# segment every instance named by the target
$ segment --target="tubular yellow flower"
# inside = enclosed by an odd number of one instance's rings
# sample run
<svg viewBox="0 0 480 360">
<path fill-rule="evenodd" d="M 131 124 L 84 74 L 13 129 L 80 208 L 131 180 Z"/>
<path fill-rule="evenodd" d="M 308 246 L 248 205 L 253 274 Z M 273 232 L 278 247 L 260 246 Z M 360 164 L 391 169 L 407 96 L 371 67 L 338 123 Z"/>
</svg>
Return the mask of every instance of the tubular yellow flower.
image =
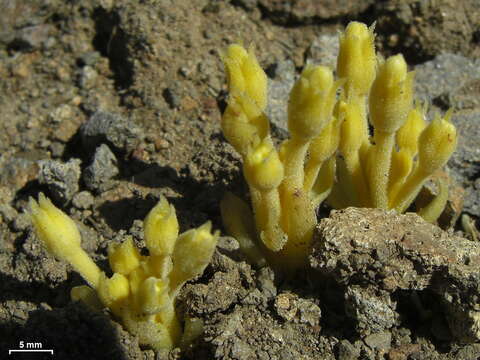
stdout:
<svg viewBox="0 0 480 360">
<path fill-rule="evenodd" d="M 338 85 L 335 83 L 332 72 L 328 67 L 322 66 L 308 66 L 302 73 L 299 79 L 295 84 L 290 94 L 288 109 L 288 127 L 291 135 L 295 140 L 302 141 L 308 141 L 317 136 L 320 132 L 330 121 L 335 103 L 335 96 Z"/>
<path fill-rule="evenodd" d="M 169 204 L 164 196 L 161 196 L 160 200 L 154 208 L 148 214 L 144 221 L 144 234 L 146 245 L 152 255 L 161 256 L 168 256 L 172 254 L 178 234 L 179 228 L 175 210 L 173 206 Z"/>
<path fill-rule="evenodd" d="M 73 220 L 52 204 L 50 200 L 40 193 L 38 203 L 32 198 L 29 199 L 30 211 L 30 217 L 35 228 L 37 235 L 46 247 L 49 252 L 59 259 L 72 265 L 75 270 L 93 287 L 97 287 L 99 279 L 101 273 L 99 269 L 86 253 L 80 246 L 81 240 L 79 232 Z"/>
<path fill-rule="evenodd" d="M 111 244 L 108 248 L 108 257 L 110 266 L 114 272 L 122 274 L 127 275 L 137 268 L 140 264 L 141 256 L 138 250 L 135 246 L 131 237 L 128 237 L 127 240 L 120 244 Z"/>
<path fill-rule="evenodd" d="M 233 44 L 227 50 L 226 54 L 223 55 L 222 59 L 225 65 L 228 85 L 232 93 L 242 94 L 243 93 L 255 102 L 261 112 L 266 108 L 267 100 L 267 78 L 265 73 L 259 64 L 255 56 L 253 46 L 246 50 L 241 45 Z"/>
<path fill-rule="evenodd" d="M 345 89 L 347 98 L 367 96 L 372 83 L 375 78 L 376 66 L 376 57 L 374 43 L 374 25 L 369 28 L 364 24 L 357 22 L 350 22 L 347 27 L 344 33 L 340 35 L 340 48 L 337 63 L 337 73 L 340 78 L 346 79 Z"/>
</svg>

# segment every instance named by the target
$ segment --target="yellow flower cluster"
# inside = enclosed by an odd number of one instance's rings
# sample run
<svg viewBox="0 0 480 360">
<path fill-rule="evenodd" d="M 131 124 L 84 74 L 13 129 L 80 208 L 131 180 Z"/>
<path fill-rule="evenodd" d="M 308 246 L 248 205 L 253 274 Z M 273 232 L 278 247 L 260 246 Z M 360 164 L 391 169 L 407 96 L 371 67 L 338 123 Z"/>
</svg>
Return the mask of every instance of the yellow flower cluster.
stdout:
<svg viewBox="0 0 480 360">
<path fill-rule="evenodd" d="M 288 126 L 290 137 L 276 150 L 270 135 L 268 119 L 265 114 L 267 103 L 267 79 L 255 56 L 252 48 L 246 49 L 237 44 L 231 45 L 223 56 L 227 77 L 229 92 L 228 104 L 222 119 L 222 129 L 226 138 L 242 156 L 244 176 L 249 186 L 252 209 L 234 194 L 227 194 L 221 204 L 223 222 L 228 232 L 239 240 L 246 253 L 254 263 L 261 265 L 265 260 L 287 269 L 295 269 L 305 264 L 316 220 L 315 209 L 325 200 L 336 209 L 351 206 L 374 207 L 404 212 L 416 197 L 426 180 L 446 163 L 456 146 L 456 129 L 450 122 L 451 110 L 442 119 L 439 115 L 428 125 L 425 120 L 426 109 L 413 103 L 413 72 L 408 72 L 406 62 L 401 54 L 384 60 L 375 53 L 373 28 L 357 22 L 351 22 L 340 37 L 340 49 L 337 62 L 337 81 L 331 69 L 324 66 L 307 66 L 291 91 L 288 106 Z M 445 187 L 442 183 L 442 195 L 419 213 L 429 221 L 435 221 L 445 206 Z"/>
<path fill-rule="evenodd" d="M 198 319 L 185 319 L 185 325 L 183 329 L 175 311 L 175 299 L 185 282 L 201 274 L 211 259 L 219 236 L 219 232 L 211 233 L 211 223 L 208 222 L 196 229 L 192 229 L 179 235 L 179 228 L 174 207 L 163 197 L 147 216 L 144 222 L 144 238 L 150 256 L 142 256 L 130 237 L 122 243 L 110 246 L 108 250 L 108 259 L 114 275 L 108 278 L 98 267 L 81 247 L 80 234 L 73 220 L 55 206 L 41 193 L 38 203 L 30 197 L 30 216 L 38 237 L 42 240 L 49 252 L 57 258 L 70 264 L 90 285 L 72 288 L 71 294 L 72 300 L 80 300 L 95 308 L 107 307 L 118 317 L 129 331 L 138 336 L 140 343 L 151 346 L 155 349 L 168 349 L 188 343 L 200 330 L 202 326 Z"/>
</svg>

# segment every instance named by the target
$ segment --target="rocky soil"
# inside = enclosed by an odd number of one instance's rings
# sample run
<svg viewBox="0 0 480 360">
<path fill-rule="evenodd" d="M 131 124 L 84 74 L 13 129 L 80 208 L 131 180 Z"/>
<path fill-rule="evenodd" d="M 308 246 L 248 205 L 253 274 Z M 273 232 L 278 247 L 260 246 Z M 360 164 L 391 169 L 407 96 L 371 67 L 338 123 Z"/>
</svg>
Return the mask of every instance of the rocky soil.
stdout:
<svg viewBox="0 0 480 360">
<path fill-rule="evenodd" d="M 479 359 L 480 353 L 480 247 L 477 230 L 480 214 L 480 13 L 477 0 L 323 0 L 176 0 L 0 0 L 0 358 L 7 358 L 8 349 L 18 348 L 20 341 L 41 343 L 44 349 L 55 349 L 55 359 L 390 359 Z M 353 19 L 376 24 L 377 49 L 386 56 L 402 52 L 416 74 L 418 96 L 429 101 L 432 113 L 455 107 L 454 119 L 460 134 L 458 149 L 449 163 L 448 173 L 455 181 L 448 209 L 438 227 L 424 223 L 415 214 L 403 215 L 367 209 L 348 209 L 331 213 L 322 207 L 308 271 L 292 279 L 282 279 L 269 268 L 255 269 L 245 262 L 235 239 L 222 237 L 214 258 L 203 276 L 185 287 L 177 303 L 181 313 L 204 319 L 204 333 L 187 350 L 162 353 L 144 347 L 106 312 L 98 313 L 70 300 L 69 290 L 84 281 L 68 266 L 49 256 L 32 233 L 26 212 L 28 197 L 43 191 L 76 220 L 83 237 L 83 247 L 105 271 L 107 245 L 131 235 L 142 245 L 142 220 L 162 193 L 175 205 L 182 231 L 211 219 L 216 229 L 222 229 L 218 204 L 225 190 L 245 191 L 238 156 L 221 136 L 219 122 L 226 98 L 224 73 L 218 54 L 231 42 L 255 43 L 258 58 L 270 77 L 270 115 L 277 138 L 286 136 L 285 113 L 288 91 L 299 72 L 307 63 L 335 64 L 337 32 Z M 36 355 L 32 359 L 52 359 L 51 355 Z"/>
</svg>

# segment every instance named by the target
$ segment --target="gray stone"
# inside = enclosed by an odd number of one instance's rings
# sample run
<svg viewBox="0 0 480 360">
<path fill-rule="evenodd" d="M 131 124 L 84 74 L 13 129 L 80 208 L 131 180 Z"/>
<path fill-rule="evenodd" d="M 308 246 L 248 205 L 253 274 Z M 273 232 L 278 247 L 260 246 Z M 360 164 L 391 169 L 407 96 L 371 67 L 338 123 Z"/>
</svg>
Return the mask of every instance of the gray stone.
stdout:
<svg viewBox="0 0 480 360">
<path fill-rule="evenodd" d="M 266 112 L 272 124 L 280 130 L 284 134 L 279 134 L 284 136 L 288 135 L 287 112 L 288 101 L 290 92 L 295 82 L 295 67 L 293 61 L 289 60 L 279 61 L 274 72 L 276 76 L 272 79 L 269 79 L 268 84 L 268 103 Z"/>
<path fill-rule="evenodd" d="M 448 163 L 449 168 L 453 170 L 452 174 L 455 179 L 465 190 L 465 201 L 464 206 L 465 210 L 472 214 L 480 214 L 480 190 L 476 187 L 475 182 L 480 172 L 480 149 L 478 145 L 478 139 L 480 139 L 480 110 L 473 110 L 475 111 L 462 112 L 454 114 L 453 118 L 453 122 L 457 128 L 458 134 L 458 143 L 457 148 Z"/>
<path fill-rule="evenodd" d="M 364 342 L 373 350 L 378 350 L 389 351 L 391 347 L 392 335 L 390 332 L 378 332 L 380 333 L 375 333 L 367 336 L 364 338 Z"/>
<path fill-rule="evenodd" d="M 32 51 L 40 48 L 44 44 L 45 44 L 49 36 L 49 34 L 53 29 L 52 25 L 46 24 L 37 25 L 25 27 L 16 31 L 13 39 L 11 45 L 13 45 L 17 48 L 27 51 Z"/>
<path fill-rule="evenodd" d="M 17 215 L 12 223 L 12 227 L 14 231 L 18 232 L 22 232 L 26 230 L 30 225 L 31 224 L 30 215 L 26 213 L 22 213 Z"/>
<path fill-rule="evenodd" d="M 474 79 L 480 79 L 480 62 L 471 60 L 460 55 L 446 53 L 439 55 L 432 60 L 424 63 L 415 67 L 415 92 L 417 97 L 430 102 L 437 97 L 446 94 L 453 94 L 459 91 L 468 83 Z M 451 104 L 458 108 L 460 104 Z"/>
<path fill-rule="evenodd" d="M 400 215 L 393 211 L 385 211 L 380 209 L 348 208 L 343 210 L 331 212 L 330 218 L 322 219 L 316 229 L 310 262 L 313 267 L 323 273 L 331 276 L 338 282 L 348 288 L 347 295 L 349 314 L 355 316 L 357 321 L 365 326 L 361 329 L 365 334 L 369 325 L 365 305 L 369 299 L 374 299 L 374 303 L 381 309 L 394 309 L 394 303 L 390 297 L 396 290 L 415 291 L 427 289 L 436 295 L 446 318 L 453 338 L 468 343 L 475 342 L 480 340 L 480 255 L 480 243 L 452 235 L 431 224 L 427 223 L 417 215 L 412 213 Z M 378 330 L 373 322 L 369 330 Z M 380 323 L 380 328 L 388 325 Z"/>
<path fill-rule="evenodd" d="M 40 169 L 38 179 L 40 183 L 48 186 L 52 198 L 63 205 L 71 201 L 72 197 L 79 191 L 79 184 L 78 184 L 81 172 L 80 168 L 81 160 L 79 159 L 72 159 L 65 163 L 54 160 L 41 160 L 38 162 Z"/>
<path fill-rule="evenodd" d="M 337 58 L 339 51 L 339 43 L 338 34 L 322 34 L 315 38 L 309 48 L 307 52 L 307 56 L 306 63 L 313 65 L 322 65 L 330 67 L 331 69 L 335 69 L 337 62 Z"/>
<path fill-rule="evenodd" d="M 82 54 L 78 60 L 82 66 L 83 65 L 92 66 L 96 64 L 99 59 L 101 58 L 101 54 L 97 51 L 90 51 L 83 54 Z"/>
<path fill-rule="evenodd" d="M 18 214 L 18 213 L 13 207 L 8 204 L 0 203 L 0 218 L 2 218 L 4 222 L 8 224 L 14 220 Z"/>
<path fill-rule="evenodd" d="M 129 153 L 135 149 L 143 136 L 141 130 L 136 124 L 120 115 L 104 111 L 96 111 L 90 118 L 80 129 L 82 143 L 86 151 L 91 152 L 100 144 L 105 143 L 112 147 L 114 151 Z"/>
<path fill-rule="evenodd" d="M 311 326 L 318 326 L 321 318 L 321 311 L 318 305 L 307 299 L 299 298 L 296 294 L 288 292 L 279 294 L 275 299 L 274 307 L 278 315 L 287 321 L 291 321 L 295 323 L 305 323 Z"/>
<path fill-rule="evenodd" d="M 82 210 L 91 208 L 93 206 L 94 202 L 94 198 L 92 194 L 90 192 L 86 191 L 82 191 L 74 195 L 72 200 L 72 204 L 77 208 Z"/>
<path fill-rule="evenodd" d="M 90 66 L 84 66 L 80 71 L 78 79 L 78 83 L 81 88 L 86 89 L 90 89 L 94 87 L 95 86 L 98 75 L 97 71 L 92 67 Z"/>
<path fill-rule="evenodd" d="M 92 162 L 85 170 L 83 174 L 83 179 L 88 189 L 101 193 L 106 191 L 114 186 L 113 178 L 119 173 L 117 166 L 117 160 L 114 154 L 106 144 L 101 144 L 96 151 Z"/>
<path fill-rule="evenodd" d="M 396 304 L 391 301 L 389 292 L 383 291 L 379 291 L 373 287 L 365 288 L 358 286 L 348 286 L 346 294 L 346 314 L 357 321 L 357 331 L 361 334 L 368 334 L 372 332 L 376 333 L 392 327 L 397 323 L 398 315 L 395 311 Z"/>
</svg>

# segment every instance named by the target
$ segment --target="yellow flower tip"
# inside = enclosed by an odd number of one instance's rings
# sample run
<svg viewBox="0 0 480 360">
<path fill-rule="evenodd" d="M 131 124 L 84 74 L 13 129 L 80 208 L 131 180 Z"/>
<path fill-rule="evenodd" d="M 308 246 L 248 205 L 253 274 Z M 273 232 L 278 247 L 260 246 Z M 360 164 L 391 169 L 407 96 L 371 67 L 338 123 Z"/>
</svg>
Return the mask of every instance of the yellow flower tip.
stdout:
<svg viewBox="0 0 480 360">
<path fill-rule="evenodd" d="M 225 65 L 229 90 L 231 92 L 245 93 L 249 97 L 257 104 L 260 109 L 264 110 L 267 103 L 267 78 L 265 73 L 259 64 L 254 52 L 252 45 L 247 52 L 243 46 L 237 44 L 229 45 L 226 55 L 222 59 Z"/>
<path fill-rule="evenodd" d="M 211 259 L 219 237 L 219 231 L 211 233 L 211 222 L 208 222 L 195 229 L 188 230 L 180 235 L 172 257 L 174 266 L 171 277 L 176 278 L 176 282 L 181 283 L 201 274 Z M 179 285 L 174 283 L 174 286 Z"/>
<path fill-rule="evenodd" d="M 357 22 L 350 22 L 344 33 L 340 35 L 340 49 L 337 61 L 337 73 L 340 78 L 347 79 L 346 90 L 347 96 L 353 95 L 360 96 L 366 96 L 375 77 L 377 59 L 376 59 L 374 43 L 374 25 L 369 28 L 364 24 Z"/>
<path fill-rule="evenodd" d="M 419 169 L 426 174 L 431 174 L 442 167 L 449 159 L 456 147 L 457 141 L 457 132 L 455 127 L 450 120 L 452 114 L 450 110 L 443 119 L 437 114 L 434 119 L 425 129 L 421 134 L 419 138 Z"/>
<path fill-rule="evenodd" d="M 422 106 L 418 101 L 413 109 L 411 109 L 404 124 L 396 133 L 396 141 L 399 148 L 409 152 L 410 155 L 413 156 L 417 154 L 418 148 L 418 139 L 420 135 L 425 128 L 426 127 L 425 112 L 424 113 L 425 106 Z"/>
<path fill-rule="evenodd" d="M 212 232 L 212 225 L 211 221 L 207 221 L 195 230 L 194 242 L 201 244 L 202 243 L 212 243 L 210 244 L 216 243 L 220 234 L 219 230 Z"/>
<path fill-rule="evenodd" d="M 270 139 L 267 138 L 247 155 L 244 162 L 244 174 L 249 184 L 254 187 L 262 191 L 267 191 L 278 187 L 283 179 L 284 175 L 284 168 L 279 156 Z"/>
<path fill-rule="evenodd" d="M 130 292 L 130 288 L 128 279 L 123 275 L 115 272 L 111 278 L 106 277 L 106 275 L 102 272 L 99 282 L 97 290 L 98 295 L 103 304 L 108 307 L 113 311 L 118 313 L 118 305 L 124 300 L 128 298 Z"/>
<path fill-rule="evenodd" d="M 360 22 L 352 21 L 347 26 L 344 33 L 340 36 L 342 40 L 347 39 L 352 39 L 357 41 L 361 41 L 370 40 L 373 35 L 374 25 L 370 28 L 365 24 Z"/>
<path fill-rule="evenodd" d="M 60 259 L 65 259 L 68 255 L 73 253 L 80 248 L 81 237 L 75 222 L 68 216 L 59 209 L 53 205 L 51 201 L 42 193 L 40 193 L 38 203 L 32 198 L 29 199 L 30 215 L 31 220 L 37 235 L 53 255 Z"/>
<path fill-rule="evenodd" d="M 132 237 L 129 236 L 126 241 L 120 244 L 111 244 L 108 248 L 108 257 L 110 266 L 115 273 L 119 273 L 125 275 L 129 274 L 140 265 L 141 256 L 138 250 L 134 244 Z"/>
<path fill-rule="evenodd" d="M 380 70 L 380 76 L 384 76 L 390 86 L 395 86 L 402 82 L 406 80 L 408 71 L 406 62 L 402 54 L 398 54 L 388 58 L 382 66 Z"/>
<path fill-rule="evenodd" d="M 324 66 L 312 66 L 305 69 L 291 91 L 288 106 L 288 128 L 293 137 L 303 141 L 308 141 L 317 136 L 324 127 L 331 119 L 333 110 L 335 103 L 335 97 L 338 83 L 334 81 L 332 70 Z"/>
<path fill-rule="evenodd" d="M 148 214 L 144 221 L 144 236 L 147 248 L 148 248 L 152 255 L 170 255 L 173 251 L 178 234 L 179 228 L 178 221 L 176 215 L 175 208 L 169 204 L 165 197 L 161 196 L 160 200 L 154 208 Z"/>
<path fill-rule="evenodd" d="M 414 72 L 408 72 L 406 63 L 402 55 L 395 55 L 387 59 L 384 63 L 380 65 L 377 77 L 373 83 L 369 99 L 371 121 L 376 131 L 384 133 L 394 133 L 403 125 L 412 106 L 413 96 L 413 86 Z"/>
</svg>

